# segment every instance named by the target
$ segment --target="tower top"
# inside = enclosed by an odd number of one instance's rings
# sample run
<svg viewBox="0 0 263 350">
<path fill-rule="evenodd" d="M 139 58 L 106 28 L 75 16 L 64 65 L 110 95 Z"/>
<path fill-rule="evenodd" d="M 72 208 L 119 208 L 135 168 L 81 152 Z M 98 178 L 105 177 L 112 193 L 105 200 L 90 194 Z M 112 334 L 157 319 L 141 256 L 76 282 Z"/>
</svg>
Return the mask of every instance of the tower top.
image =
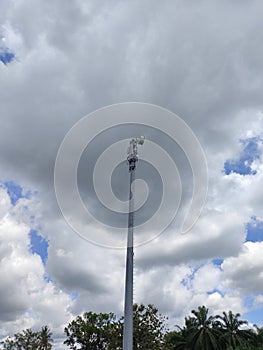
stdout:
<svg viewBox="0 0 263 350">
<path fill-rule="evenodd" d="M 139 138 L 135 138 L 131 139 L 130 144 L 130 145 L 128 148 L 127 155 L 128 153 L 127 159 L 129 166 L 129 172 L 135 170 L 137 161 L 138 161 L 138 145 L 143 145 L 145 138 L 146 137 L 142 136 Z"/>
</svg>

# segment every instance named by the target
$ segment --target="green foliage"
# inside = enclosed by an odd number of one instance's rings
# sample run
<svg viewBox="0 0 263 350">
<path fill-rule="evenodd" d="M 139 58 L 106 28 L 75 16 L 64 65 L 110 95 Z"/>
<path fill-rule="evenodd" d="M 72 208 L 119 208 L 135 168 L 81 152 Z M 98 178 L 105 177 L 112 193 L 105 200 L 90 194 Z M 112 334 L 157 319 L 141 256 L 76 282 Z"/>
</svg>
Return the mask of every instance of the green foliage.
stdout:
<svg viewBox="0 0 263 350">
<path fill-rule="evenodd" d="M 84 316 L 79 316 L 66 327 L 65 331 L 67 338 L 64 343 L 74 350 L 78 349 L 93 350 L 122 350 L 123 324 L 123 317 L 117 320 L 115 314 L 98 314 L 90 312 L 83 315 Z M 164 318 L 158 313 L 158 309 L 152 305 L 147 306 L 134 304 L 134 309 L 134 349 L 147 350 L 162 350 L 163 339 L 164 335 Z"/>
<path fill-rule="evenodd" d="M 199 306 L 197 310 L 192 310 L 191 316 L 185 317 L 185 323 L 183 327 L 176 326 L 175 330 L 169 331 L 165 328 L 166 318 L 158 313 L 158 309 L 151 304 L 147 306 L 135 304 L 133 309 L 134 321 L 134 326 L 133 330 L 134 338 L 133 350 L 252 350 L 263 350 L 263 327 L 259 327 L 255 325 L 253 330 L 247 328 L 248 322 L 240 319 L 240 314 L 235 314 L 231 311 L 223 313 L 215 316 L 209 315 L 209 310 L 204 306 Z M 65 328 L 66 340 L 63 342 L 71 349 L 76 350 L 80 349 L 89 350 L 122 350 L 123 326 L 123 317 L 119 319 L 112 313 L 99 313 L 87 312 L 82 316 L 78 316 Z M 51 339 L 52 334 L 48 327 L 44 326 L 39 332 L 34 332 L 30 329 L 26 329 L 20 333 L 15 334 L 13 338 L 9 338 L 2 342 L 3 349 L 10 350 L 49 350 L 52 348 Z"/>
<path fill-rule="evenodd" d="M 185 325 L 183 328 L 177 327 L 179 331 L 177 332 L 172 332 L 170 336 L 166 335 L 166 341 L 171 349 L 183 349 L 206 350 L 212 350 L 217 349 L 217 342 L 219 334 L 219 330 L 215 326 L 215 318 L 212 316 L 208 316 L 208 309 L 204 306 L 199 306 L 197 310 L 192 310 L 192 314 L 195 316 L 190 316 L 185 318 Z"/>
<path fill-rule="evenodd" d="M 259 327 L 256 325 L 254 325 L 254 333 L 252 330 L 252 335 L 250 339 L 250 347 L 247 347 L 247 349 L 252 350 L 256 350 L 263 349 L 263 327 Z"/>
<path fill-rule="evenodd" d="M 93 350 L 100 350 L 109 349 L 109 345 L 112 339 L 115 335 L 115 328 L 116 318 L 113 313 L 105 314 L 107 313 L 101 313 L 97 314 L 92 312 L 86 312 L 83 316 L 79 316 L 68 325 L 64 330 L 66 334 L 67 338 L 64 342 L 69 348 L 74 350 L 78 349 Z"/>
<path fill-rule="evenodd" d="M 204 306 L 198 308 L 198 310 L 192 310 L 193 317 L 185 317 L 185 326 L 181 328 L 177 326 L 178 331 L 168 332 L 165 336 L 165 345 L 163 350 L 236 350 L 254 350 L 263 349 L 262 336 L 263 338 L 263 329 L 257 327 L 257 332 L 255 332 L 250 329 L 245 329 L 241 326 L 247 325 L 247 321 L 239 320 L 240 314 L 233 314 L 230 310 L 228 313 L 224 312 L 222 316 L 208 316 L 208 309 Z"/>
<path fill-rule="evenodd" d="M 151 304 L 147 306 L 135 304 L 133 309 L 134 313 L 134 344 L 133 349 L 138 349 L 149 350 L 147 349 L 156 350 L 161 350 L 162 348 L 165 326 L 165 318 L 159 314 L 158 309 Z"/>
<path fill-rule="evenodd" d="M 192 310 L 194 317 L 192 323 L 195 326 L 192 326 L 192 335 L 190 341 L 191 348 L 198 350 L 207 350 L 211 349 L 212 350 L 217 349 L 217 342 L 219 331 L 214 325 L 215 317 L 211 316 L 208 316 L 208 309 L 204 306 L 199 306 L 197 310 Z"/>
<path fill-rule="evenodd" d="M 47 326 L 43 326 L 40 332 L 34 332 L 30 329 L 23 330 L 21 333 L 16 333 L 13 338 L 7 338 L 2 344 L 4 349 L 11 350 L 50 350 L 52 347 L 52 334 L 50 330 Z"/>
<path fill-rule="evenodd" d="M 223 316 L 217 315 L 218 320 L 217 325 L 221 332 L 220 342 L 223 349 L 236 349 L 239 347 L 244 347 L 248 345 L 249 341 L 252 341 L 254 335 L 251 330 L 245 329 L 240 329 L 243 325 L 247 325 L 248 323 L 247 321 L 239 320 L 240 315 L 239 313 L 235 314 L 231 311 L 227 312 L 229 313 L 223 312 Z"/>
<path fill-rule="evenodd" d="M 164 336 L 164 349 L 167 350 L 174 350 L 174 349 L 178 350 L 182 350 L 189 349 L 189 343 L 188 339 L 190 339 L 190 334 L 185 334 L 185 329 L 178 326 L 178 331 L 173 331 L 167 332 Z"/>
</svg>

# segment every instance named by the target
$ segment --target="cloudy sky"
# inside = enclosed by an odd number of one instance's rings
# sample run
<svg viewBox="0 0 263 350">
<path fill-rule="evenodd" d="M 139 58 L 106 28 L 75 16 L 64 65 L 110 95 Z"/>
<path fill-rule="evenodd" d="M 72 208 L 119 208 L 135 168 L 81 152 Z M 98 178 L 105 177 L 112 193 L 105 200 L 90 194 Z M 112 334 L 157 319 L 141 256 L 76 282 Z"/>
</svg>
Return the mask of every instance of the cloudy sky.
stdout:
<svg viewBox="0 0 263 350">
<path fill-rule="evenodd" d="M 185 315 L 198 306 L 204 304 L 214 313 L 230 309 L 253 323 L 263 324 L 263 216 L 262 211 L 263 185 L 263 43 L 262 1 L 207 0 L 123 1 L 2 0 L 0 15 L 0 107 L 1 118 L 0 139 L 0 276 L 0 336 L 5 337 L 26 328 L 38 329 L 46 323 L 52 328 L 58 349 L 63 349 L 63 327 L 77 315 L 85 311 L 107 312 L 112 311 L 119 315 L 123 313 L 125 250 L 104 248 L 81 238 L 69 226 L 59 210 L 54 191 L 54 166 L 59 147 L 66 134 L 82 117 L 102 107 L 122 102 L 141 102 L 161 106 L 175 113 L 186 122 L 198 139 L 206 156 L 208 176 L 208 189 L 206 201 L 201 215 L 194 227 L 186 234 L 180 234 L 176 219 L 160 237 L 135 249 L 135 302 L 155 304 L 162 313 L 169 316 L 171 325 L 181 324 Z M 165 145 L 164 137 L 149 131 L 130 127 L 129 131 L 116 128 L 111 134 L 103 135 L 87 149 L 86 158 L 94 165 L 93 158 L 110 145 L 110 140 L 129 138 L 133 132 L 144 131 L 152 141 Z M 160 186 L 153 186 L 160 177 L 142 162 L 141 174 L 145 181 L 149 178 L 149 195 L 152 199 L 142 217 L 151 211 L 156 200 L 160 200 Z M 86 173 L 84 153 L 79 180 L 85 203 L 99 213 L 99 208 L 90 189 L 85 191 L 85 175 L 88 187 L 93 177 Z M 177 154 L 178 147 L 174 145 L 174 158 L 182 178 L 182 192 L 188 191 L 192 184 L 187 167 Z M 114 177 L 123 178 L 126 170 L 123 161 L 113 174 L 112 183 L 120 200 L 125 190 L 125 181 L 114 181 Z M 110 237 L 111 229 L 90 222 L 88 229 L 96 237 Z M 179 221 L 190 196 L 182 194 L 181 210 L 177 212 Z"/>
</svg>

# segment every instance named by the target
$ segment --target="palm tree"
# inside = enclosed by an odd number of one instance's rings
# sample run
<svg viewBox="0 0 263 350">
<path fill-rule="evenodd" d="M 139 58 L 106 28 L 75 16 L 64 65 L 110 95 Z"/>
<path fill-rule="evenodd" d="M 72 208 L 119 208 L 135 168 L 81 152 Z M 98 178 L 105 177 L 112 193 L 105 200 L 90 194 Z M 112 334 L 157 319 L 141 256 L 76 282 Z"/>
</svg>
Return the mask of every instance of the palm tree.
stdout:
<svg viewBox="0 0 263 350">
<path fill-rule="evenodd" d="M 239 320 L 240 315 L 239 313 L 235 314 L 231 311 L 229 311 L 228 314 L 225 312 L 223 312 L 223 316 L 217 315 L 216 318 L 218 319 L 217 326 L 221 329 L 222 333 L 220 341 L 222 348 L 227 349 L 236 349 L 239 347 L 247 346 L 253 335 L 250 329 L 240 329 L 241 326 L 249 324 L 247 321 Z"/>
<path fill-rule="evenodd" d="M 43 326 L 40 332 L 39 333 L 39 350 L 48 350 L 52 349 L 52 345 L 51 342 L 53 341 L 52 337 L 52 333 L 48 326 Z"/>
<path fill-rule="evenodd" d="M 182 328 L 178 325 L 176 326 L 177 330 L 166 333 L 164 339 L 164 349 L 167 350 L 186 350 L 190 349 L 190 343 L 189 341 L 192 330 L 193 329 L 186 326 Z"/>
<path fill-rule="evenodd" d="M 190 338 L 190 348 L 194 350 L 213 350 L 218 349 L 217 342 L 220 335 L 220 330 L 216 326 L 215 321 L 215 317 L 211 316 L 208 317 L 208 309 L 204 306 L 199 306 L 197 310 L 191 310 L 194 317 L 186 318 L 186 323 L 192 330 Z"/>
<path fill-rule="evenodd" d="M 216 326 L 214 322 L 215 317 L 209 316 L 208 318 L 208 309 L 204 306 L 199 306 L 197 310 L 192 310 L 192 313 L 194 316 L 185 317 L 185 326 L 182 328 L 178 326 L 177 327 L 178 330 L 170 333 L 166 339 L 168 348 L 174 350 L 213 350 L 218 349 L 217 342 L 219 338 L 220 334 L 220 330 Z"/>
<path fill-rule="evenodd" d="M 256 328 L 256 332 L 255 341 L 256 345 L 259 349 L 263 347 L 263 327 L 258 327 L 255 323 L 254 326 Z"/>
</svg>

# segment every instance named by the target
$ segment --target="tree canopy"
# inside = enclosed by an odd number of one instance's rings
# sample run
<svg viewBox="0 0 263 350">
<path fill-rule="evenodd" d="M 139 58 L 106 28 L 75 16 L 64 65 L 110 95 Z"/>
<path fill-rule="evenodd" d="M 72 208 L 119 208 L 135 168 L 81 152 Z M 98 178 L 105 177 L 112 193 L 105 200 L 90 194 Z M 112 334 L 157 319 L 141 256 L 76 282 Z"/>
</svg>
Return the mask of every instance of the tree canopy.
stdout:
<svg viewBox="0 0 263 350">
<path fill-rule="evenodd" d="M 263 349 L 262 335 L 259 327 L 255 330 L 244 328 L 244 325 L 248 325 L 247 321 L 239 320 L 240 314 L 233 314 L 232 310 L 227 313 L 223 311 L 223 315 L 209 316 L 209 310 L 204 306 L 199 306 L 197 310 L 192 310 L 193 316 L 185 317 L 185 324 L 182 328 L 177 325 L 177 330 L 169 332 L 165 335 L 165 344 L 163 350 L 231 350 L 236 349 L 240 350 L 245 349 L 249 349 L 254 350 L 259 349 Z"/>
<path fill-rule="evenodd" d="M 37 332 L 35 332 L 30 329 L 23 330 L 21 333 L 16 333 L 13 338 L 8 337 L 3 343 L 2 341 L 3 349 L 14 350 L 48 350 L 52 349 L 52 334 L 50 330 L 47 326 L 43 326 L 41 330 Z"/>
<path fill-rule="evenodd" d="M 115 335 L 115 330 L 116 316 L 112 313 L 107 314 L 105 313 L 101 313 L 97 314 L 92 312 L 86 312 L 83 316 L 79 316 L 68 325 L 64 330 L 67 338 L 64 342 L 69 348 L 74 350 L 79 349 L 101 350 L 108 349 Z"/>
<path fill-rule="evenodd" d="M 113 313 L 107 314 L 98 314 L 90 312 L 83 315 L 84 316 L 79 316 L 68 325 L 65 329 L 65 331 L 67 338 L 64 343 L 74 350 L 80 349 L 93 350 L 121 350 L 122 348 L 123 322 L 124 320 L 122 316 L 119 320 Z M 134 327 L 133 332 L 134 336 L 134 349 L 141 349 L 162 350 L 163 339 L 164 335 L 164 324 L 165 318 L 159 314 L 158 309 L 151 304 L 147 306 L 135 304 L 133 308 L 134 322 Z"/>
<path fill-rule="evenodd" d="M 209 309 L 204 306 L 199 306 L 196 310 L 192 310 L 190 316 L 186 316 L 184 326 L 177 326 L 172 330 L 167 330 L 166 325 L 167 317 L 160 314 L 158 310 L 154 305 L 150 304 L 148 306 L 135 304 L 133 309 L 134 321 L 134 350 L 244 350 L 256 350 L 263 349 L 263 327 L 259 327 L 255 325 L 253 329 L 249 329 L 247 321 L 240 319 L 240 314 L 230 311 L 214 316 L 209 314 Z M 75 318 L 64 330 L 66 338 L 64 344 L 71 349 L 76 350 L 80 349 L 89 350 L 122 350 L 123 323 L 124 321 L 123 317 L 117 318 L 115 314 L 111 313 L 101 313 L 87 312 L 82 315 Z M 35 332 L 30 329 L 26 329 L 20 333 L 16 333 L 12 338 L 9 337 L 1 343 L 2 349 L 17 350 L 50 350 L 52 347 L 52 333 L 48 327 L 44 326 L 40 331 Z"/>
</svg>

